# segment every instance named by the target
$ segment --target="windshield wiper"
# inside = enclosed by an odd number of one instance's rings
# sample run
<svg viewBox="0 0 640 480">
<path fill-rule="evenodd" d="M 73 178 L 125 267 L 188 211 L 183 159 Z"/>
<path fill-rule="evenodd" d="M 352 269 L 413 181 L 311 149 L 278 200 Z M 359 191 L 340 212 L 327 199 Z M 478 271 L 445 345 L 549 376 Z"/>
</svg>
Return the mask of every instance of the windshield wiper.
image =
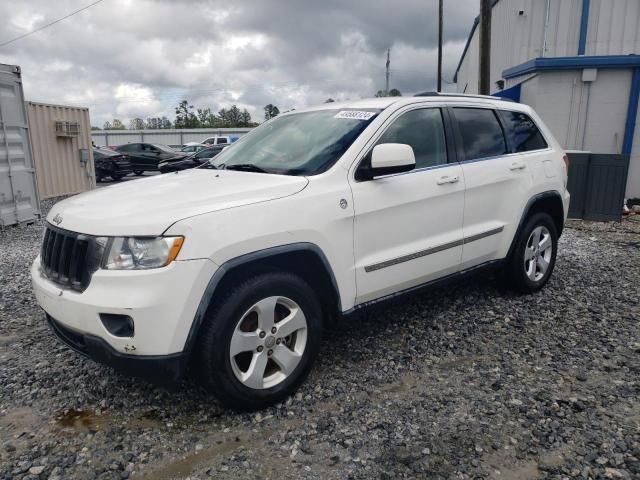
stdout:
<svg viewBox="0 0 640 480">
<path fill-rule="evenodd" d="M 217 168 L 221 168 L 229 170 L 245 171 L 249 172 L 264 173 L 270 173 L 262 168 L 252 164 L 236 164 L 228 165 L 222 164 Z"/>
</svg>

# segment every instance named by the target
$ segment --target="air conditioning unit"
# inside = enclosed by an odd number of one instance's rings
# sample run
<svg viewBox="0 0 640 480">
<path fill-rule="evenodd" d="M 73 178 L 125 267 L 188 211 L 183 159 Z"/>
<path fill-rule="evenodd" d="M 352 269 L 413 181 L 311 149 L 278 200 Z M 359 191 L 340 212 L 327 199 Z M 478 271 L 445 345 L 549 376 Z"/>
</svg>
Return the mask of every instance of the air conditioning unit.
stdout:
<svg viewBox="0 0 640 480">
<path fill-rule="evenodd" d="M 80 133 L 80 127 L 78 122 L 62 121 L 55 121 L 55 128 L 56 136 L 61 137 L 77 137 Z"/>
</svg>

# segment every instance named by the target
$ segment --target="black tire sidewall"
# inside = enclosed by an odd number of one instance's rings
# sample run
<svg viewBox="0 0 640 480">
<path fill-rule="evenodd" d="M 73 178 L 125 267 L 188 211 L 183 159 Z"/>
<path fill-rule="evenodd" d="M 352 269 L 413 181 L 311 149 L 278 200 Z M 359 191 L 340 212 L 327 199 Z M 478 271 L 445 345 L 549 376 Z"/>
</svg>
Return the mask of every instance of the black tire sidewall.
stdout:
<svg viewBox="0 0 640 480">
<path fill-rule="evenodd" d="M 253 410 L 283 400 L 305 379 L 319 350 L 322 332 L 322 311 L 314 292 L 305 282 L 295 275 L 284 273 L 266 273 L 253 278 L 237 287 L 215 308 L 208 314 L 203 327 L 198 353 L 199 371 L 206 376 L 202 379 L 206 387 L 215 394 L 224 405 L 235 410 Z M 234 375 L 229 354 L 231 336 L 239 320 L 250 307 L 259 301 L 270 296 L 284 296 L 294 301 L 303 309 L 307 322 L 307 341 L 302 359 L 292 374 L 282 382 L 268 389 L 251 389 L 243 385 Z"/>
<path fill-rule="evenodd" d="M 533 293 L 543 288 L 548 281 L 554 269 L 555 265 L 558 247 L 558 236 L 555 224 L 551 216 L 545 213 L 536 213 L 527 219 L 523 227 L 519 232 L 516 245 L 509 260 L 507 281 L 512 282 L 514 287 L 518 290 L 527 293 Z M 548 269 L 540 280 L 536 281 L 532 281 L 526 274 L 524 270 L 524 255 L 528 239 L 534 229 L 539 226 L 544 226 L 550 232 L 552 243 L 552 254 Z"/>
</svg>

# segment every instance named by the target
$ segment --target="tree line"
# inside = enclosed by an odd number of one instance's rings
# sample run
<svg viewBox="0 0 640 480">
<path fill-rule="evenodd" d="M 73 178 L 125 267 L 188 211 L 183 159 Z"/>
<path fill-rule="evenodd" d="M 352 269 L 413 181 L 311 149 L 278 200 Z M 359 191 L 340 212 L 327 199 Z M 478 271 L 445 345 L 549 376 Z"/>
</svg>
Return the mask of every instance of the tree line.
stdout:
<svg viewBox="0 0 640 480">
<path fill-rule="evenodd" d="M 175 108 L 175 118 L 172 122 L 167 116 L 157 117 L 149 117 L 145 120 L 141 118 L 134 118 L 129 121 L 128 129 L 132 130 L 157 129 L 182 129 L 205 128 L 241 128 L 254 127 L 259 124 L 253 121 L 247 109 L 240 110 L 235 104 L 227 109 L 223 108 L 216 114 L 209 108 L 195 108 L 186 100 L 182 100 Z M 127 126 L 119 119 L 115 118 L 111 121 L 106 121 L 103 125 L 102 130 L 127 130 Z M 264 121 L 268 120 L 277 116 L 280 112 L 279 108 L 272 104 L 264 105 Z M 387 92 L 380 90 L 375 94 L 376 97 L 393 96 L 402 96 L 401 92 L 394 88 Z M 328 98 L 324 103 L 330 103 L 336 101 L 332 98 Z M 101 130 L 99 127 L 92 127 L 92 130 Z"/>
</svg>

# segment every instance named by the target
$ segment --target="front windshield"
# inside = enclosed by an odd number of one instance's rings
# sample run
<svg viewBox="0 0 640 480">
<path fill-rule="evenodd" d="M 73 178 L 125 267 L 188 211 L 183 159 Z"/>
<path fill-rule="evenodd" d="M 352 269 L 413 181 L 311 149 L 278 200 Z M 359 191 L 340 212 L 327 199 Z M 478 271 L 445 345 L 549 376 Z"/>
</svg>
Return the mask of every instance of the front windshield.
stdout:
<svg viewBox="0 0 640 480">
<path fill-rule="evenodd" d="M 293 175 L 313 175 L 325 171 L 335 163 L 376 116 L 381 111 L 377 109 L 356 110 L 352 109 L 338 110 L 332 109 L 291 114 L 273 119 L 246 135 L 214 158 L 211 162 L 220 168 L 241 169 L 271 173 Z"/>
</svg>

